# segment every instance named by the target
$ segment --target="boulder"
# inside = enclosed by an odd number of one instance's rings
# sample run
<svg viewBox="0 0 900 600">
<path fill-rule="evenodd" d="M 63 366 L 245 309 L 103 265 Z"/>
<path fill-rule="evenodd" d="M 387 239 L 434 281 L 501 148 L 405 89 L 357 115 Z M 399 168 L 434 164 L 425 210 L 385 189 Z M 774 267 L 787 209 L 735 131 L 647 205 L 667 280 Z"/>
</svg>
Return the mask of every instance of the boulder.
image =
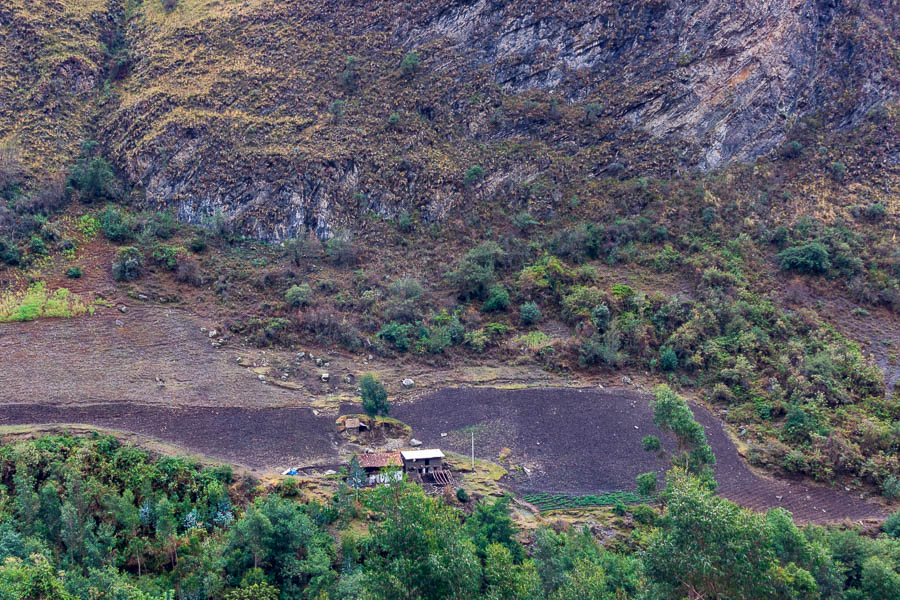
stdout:
<svg viewBox="0 0 900 600">
<path fill-rule="evenodd" d="M 328 382 L 330 377 L 329 373 L 322 373 L 320 377 L 322 382 Z"/>
<path fill-rule="evenodd" d="M 407 389 L 412 389 L 415 385 L 415 384 L 413 380 L 409 378 L 406 378 L 402 380 L 402 386 Z"/>
<path fill-rule="evenodd" d="M 418 447 L 422 445 L 421 441 L 414 438 L 410 440 L 409 445 L 413 447 Z"/>
</svg>

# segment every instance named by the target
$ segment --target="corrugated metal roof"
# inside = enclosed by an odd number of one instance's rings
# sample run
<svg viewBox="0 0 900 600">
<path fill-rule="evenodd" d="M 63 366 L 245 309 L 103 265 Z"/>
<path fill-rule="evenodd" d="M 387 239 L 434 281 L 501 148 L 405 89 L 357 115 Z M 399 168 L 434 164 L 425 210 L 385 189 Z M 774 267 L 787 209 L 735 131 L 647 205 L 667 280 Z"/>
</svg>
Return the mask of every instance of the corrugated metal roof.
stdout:
<svg viewBox="0 0 900 600">
<path fill-rule="evenodd" d="M 358 455 L 359 465 L 364 468 L 381 468 L 391 466 L 402 467 L 402 462 L 400 452 L 390 452 L 388 453 L 380 453 L 364 454 Z"/>
<path fill-rule="evenodd" d="M 435 458 L 444 458 L 444 455 L 442 451 L 438 449 L 424 449 L 422 450 L 416 450 L 402 451 L 401 454 L 404 460 L 419 460 Z"/>
</svg>

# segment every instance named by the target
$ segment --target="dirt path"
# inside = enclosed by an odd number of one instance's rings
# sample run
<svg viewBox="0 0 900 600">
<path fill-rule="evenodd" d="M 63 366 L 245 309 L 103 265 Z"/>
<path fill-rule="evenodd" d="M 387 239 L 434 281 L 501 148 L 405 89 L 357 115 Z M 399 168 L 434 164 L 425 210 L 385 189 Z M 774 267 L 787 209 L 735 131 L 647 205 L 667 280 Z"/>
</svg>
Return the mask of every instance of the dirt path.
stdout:
<svg viewBox="0 0 900 600">
<path fill-rule="evenodd" d="M 641 437 L 659 432 L 653 423 L 648 397 L 632 390 L 545 389 L 511 390 L 487 389 L 448 389 L 433 393 L 413 402 L 395 405 L 391 414 L 413 426 L 413 435 L 428 445 L 468 454 L 471 432 L 475 434 L 476 456 L 495 462 L 504 449 L 509 449 L 509 462 L 529 469 L 511 478 L 509 486 L 518 491 L 538 490 L 579 494 L 634 488 L 637 474 L 653 470 L 662 473 L 667 465 L 640 449 Z M 334 429 L 333 416 L 317 415 L 309 408 L 266 408 L 262 409 L 190 407 L 177 409 L 133 404 L 84 405 L 69 407 L 14 403 L 0 409 L 0 425 L 82 423 L 154 437 L 195 452 L 263 471 L 279 470 L 291 466 L 333 465 L 343 459 Z M 702 407 L 693 408 L 698 420 L 703 423 L 718 461 L 716 472 L 721 494 L 756 511 L 782 505 L 802 521 L 824 522 L 885 517 L 882 508 L 840 491 L 779 480 L 761 479 L 747 468 L 716 418 Z"/>
</svg>

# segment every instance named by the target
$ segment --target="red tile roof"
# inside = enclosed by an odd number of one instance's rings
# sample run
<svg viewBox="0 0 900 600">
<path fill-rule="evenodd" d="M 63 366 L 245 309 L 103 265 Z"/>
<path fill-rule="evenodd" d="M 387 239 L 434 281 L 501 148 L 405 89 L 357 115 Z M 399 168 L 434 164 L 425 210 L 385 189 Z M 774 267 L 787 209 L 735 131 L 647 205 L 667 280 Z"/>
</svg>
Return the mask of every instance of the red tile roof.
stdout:
<svg viewBox="0 0 900 600">
<path fill-rule="evenodd" d="M 388 452 L 384 453 L 360 454 L 358 457 L 360 466 L 364 468 L 381 468 L 391 466 L 402 467 L 402 462 L 400 452 Z"/>
</svg>

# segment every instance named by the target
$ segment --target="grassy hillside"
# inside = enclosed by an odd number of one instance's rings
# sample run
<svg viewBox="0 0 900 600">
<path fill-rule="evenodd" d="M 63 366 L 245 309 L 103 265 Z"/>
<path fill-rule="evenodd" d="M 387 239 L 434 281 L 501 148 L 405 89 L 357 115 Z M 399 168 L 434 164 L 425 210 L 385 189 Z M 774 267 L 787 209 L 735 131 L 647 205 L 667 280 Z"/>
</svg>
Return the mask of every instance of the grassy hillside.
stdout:
<svg viewBox="0 0 900 600">
<path fill-rule="evenodd" d="M 517 27 L 513 3 L 495 20 L 472 17 L 478 34 L 457 30 L 469 17 L 465 6 L 444 11 L 440 3 L 327 2 L 296 4 L 264 1 L 127 2 L 12 3 L 3 6 L 2 85 L 0 248 L 4 319 L 39 316 L 58 287 L 82 294 L 61 312 L 87 312 L 95 292 L 140 295 L 216 315 L 227 329 L 254 344 L 287 348 L 308 344 L 426 364 L 488 357 L 542 367 L 586 382 L 601 372 L 668 381 L 721 407 L 756 464 L 829 481 L 844 478 L 900 495 L 900 410 L 881 369 L 896 365 L 895 340 L 856 336 L 852 319 L 893 323 L 900 300 L 900 257 L 894 247 L 898 223 L 897 70 L 894 13 L 880 1 L 822 13 L 822 37 L 811 36 L 819 70 L 790 72 L 813 86 L 765 118 L 776 147 L 759 157 L 705 171 L 698 167 L 716 129 L 766 111 L 772 97 L 746 96 L 743 75 L 700 98 L 711 119 L 704 133 L 665 133 L 685 112 L 641 120 L 641 106 L 687 102 L 679 93 L 718 64 L 715 51 L 678 54 L 656 26 L 681 15 L 658 2 L 638 2 L 631 13 L 619 7 L 564 3 L 568 14 L 534 2 L 535 27 Z M 604 23 L 609 35 L 594 34 L 602 54 L 555 58 L 549 40 L 581 47 L 553 29 L 560 23 Z M 784 30 L 755 29 L 744 20 L 736 25 L 763 74 L 767 44 L 785 38 Z M 499 35 L 498 49 L 533 46 L 491 61 L 493 50 L 470 41 L 480 35 Z M 700 48 L 717 48 L 729 38 L 714 28 Z M 587 58 L 611 62 L 578 71 L 565 63 Z M 27 289 L 44 281 L 36 314 Z M 829 308 L 839 301 L 858 309 L 848 317 Z M 562 72 L 558 84 L 546 85 L 545 73 Z"/>
</svg>

